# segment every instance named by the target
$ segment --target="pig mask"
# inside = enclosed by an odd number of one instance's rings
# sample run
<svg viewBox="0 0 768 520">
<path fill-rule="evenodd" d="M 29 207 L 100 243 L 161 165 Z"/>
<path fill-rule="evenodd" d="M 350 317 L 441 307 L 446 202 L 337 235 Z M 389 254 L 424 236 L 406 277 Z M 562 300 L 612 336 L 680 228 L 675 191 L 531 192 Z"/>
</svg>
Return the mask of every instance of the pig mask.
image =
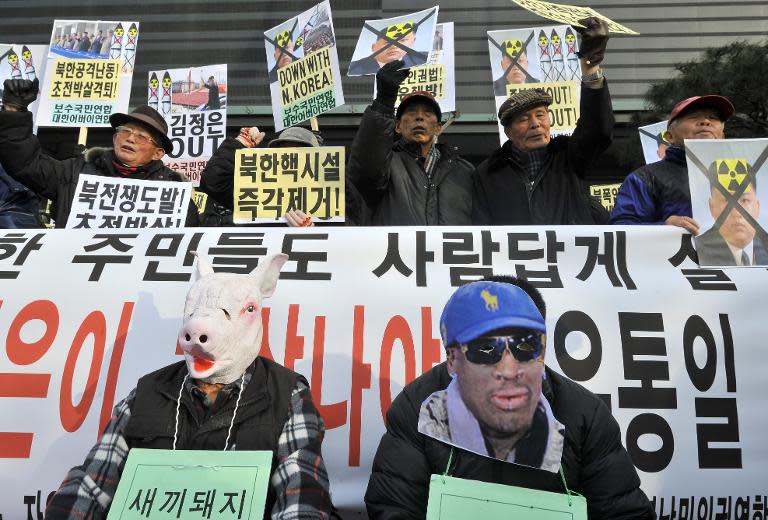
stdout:
<svg viewBox="0 0 768 520">
<path fill-rule="evenodd" d="M 197 256 L 195 281 L 187 294 L 184 311 L 183 323 L 178 336 L 178 342 L 183 352 L 190 376 L 203 382 L 228 384 L 241 377 L 257 356 L 260 349 L 262 334 L 261 307 L 262 299 L 272 296 L 277 282 L 280 270 L 288 258 L 286 254 L 275 254 L 262 259 L 257 267 L 250 274 L 216 273 L 203 257 Z"/>
</svg>

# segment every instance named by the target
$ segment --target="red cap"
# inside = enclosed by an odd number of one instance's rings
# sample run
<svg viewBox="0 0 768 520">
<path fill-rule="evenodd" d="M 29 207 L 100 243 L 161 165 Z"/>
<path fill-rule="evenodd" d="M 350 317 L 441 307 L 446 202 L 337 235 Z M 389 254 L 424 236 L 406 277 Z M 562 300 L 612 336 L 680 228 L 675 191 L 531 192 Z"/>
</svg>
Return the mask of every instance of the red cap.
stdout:
<svg viewBox="0 0 768 520">
<path fill-rule="evenodd" d="M 417 90 L 404 96 L 400 104 L 397 109 L 396 118 L 399 119 L 406 106 L 417 101 L 427 104 L 432 108 L 439 122 L 442 117 L 441 109 L 433 94 L 430 92 L 422 90 Z"/>
<path fill-rule="evenodd" d="M 713 108 L 719 111 L 724 121 L 728 120 L 734 113 L 735 109 L 732 103 L 725 97 L 717 95 L 707 95 L 703 96 L 696 96 L 685 99 L 677 103 L 672 110 L 668 119 L 670 123 L 684 112 L 696 108 L 701 108 L 708 107 Z"/>
</svg>

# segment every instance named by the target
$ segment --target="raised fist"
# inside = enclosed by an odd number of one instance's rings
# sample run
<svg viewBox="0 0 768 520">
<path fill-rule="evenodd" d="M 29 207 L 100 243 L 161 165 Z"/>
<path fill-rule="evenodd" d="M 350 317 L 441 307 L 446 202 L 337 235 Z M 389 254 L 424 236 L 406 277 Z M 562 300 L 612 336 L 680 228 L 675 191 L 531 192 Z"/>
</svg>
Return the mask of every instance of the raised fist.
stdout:
<svg viewBox="0 0 768 520">
<path fill-rule="evenodd" d="M 35 101 L 39 92 L 39 82 L 37 78 L 32 81 L 24 79 L 6 79 L 4 82 L 3 105 L 13 107 L 20 111 L 25 111 L 30 104 Z"/>
<path fill-rule="evenodd" d="M 607 22 L 597 17 L 589 17 L 578 21 L 585 27 L 573 27 L 580 33 L 582 38 L 579 48 L 578 56 L 586 61 L 588 65 L 597 65 L 603 61 L 609 35 L 609 28 Z"/>
</svg>

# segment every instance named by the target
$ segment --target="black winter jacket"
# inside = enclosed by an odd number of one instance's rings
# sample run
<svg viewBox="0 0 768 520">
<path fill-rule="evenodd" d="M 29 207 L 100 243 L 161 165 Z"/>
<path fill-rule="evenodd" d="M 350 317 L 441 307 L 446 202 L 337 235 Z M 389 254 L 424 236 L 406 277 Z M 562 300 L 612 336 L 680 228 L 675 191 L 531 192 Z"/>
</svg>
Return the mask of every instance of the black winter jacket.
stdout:
<svg viewBox="0 0 768 520">
<path fill-rule="evenodd" d="M 581 86 L 580 117 L 573 135 L 553 137 L 548 146 L 548 157 L 531 184 L 524 171 L 511 160 L 510 151 L 513 145 L 509 140 L 476 168 L 475 183 L 473 223 L 479 225 L 540 225 L 591 224 L 602 223 L 595 213 L 600 211 L 591 201 L 582 180 L 593 162 L 611 143 L 614 121 L 607 81 L 600 89 L 594 89 Z"/>
<path fill-rule="evenodd" d="M 419 160 L 419 151 L 395 138 L 395 123 L 392 111 L 374 101 L 365 111 L 353 142 L 347 168 L 347 174 L 362 196 L 371 213 L 371 225 L 471 225 L 472 207 L 472 183 L 474 168 L 469 162 L 459 157 L 455 150 L 446 145 L 439 144 L 438 149 L 441 155 L 430 182 Z"/>
<path fill-rule="evenodd" d="M 622 445 L 619 427 L 606 405 L 596 396 L 580 385 L 546 368 L 543 391 L 551 406 L 555 418 L 565 425 L 562 465 L 568 488 L 586 496 L 589 520 L 655 519 L 655 514 L 650 502 L 639 486 L 640 480 L 628 454 Z M 434 392 L 445 389 L 451 381 L 446 364 L 442 363 L 406 386 L 393 403 L 387 414 L 387 428 L 376 453 L 365 499 L 369 517 L 375 520 L 406 519 L 423 519 L 426 513 L 430 475 L 445 473 L 452 447 L 418 432 L 418 417 L 422 402 Z M 563 493 L 564 487 L 559 474 L 496 460 L 455 448 L 449 474 L 454 477 Z"/>
<path fill-rule="evenodd" d="M 114 154 L 111 149 L 93 148 L 82 157 L 77 157 L 64 160 L 57 160 L 43 153 L 37 137 L 32 134 L 32 114 L 28 112 L 0 112 L 0 161 L 8 174 L 39 195 L 53 201 L 53 216 L 57 228 L 65 227 L 70 212 L 80 173 L 112 177 L 122 177 L 113 166 Z M 151 162 L 145 175 L 130 177 L 135 180 L 186 181 L 181 174 L 168 168 L 159 160 Z M 198 213 L 190 198 L 185 226 L 196 226 L 198 222 Z"/>
</svg>

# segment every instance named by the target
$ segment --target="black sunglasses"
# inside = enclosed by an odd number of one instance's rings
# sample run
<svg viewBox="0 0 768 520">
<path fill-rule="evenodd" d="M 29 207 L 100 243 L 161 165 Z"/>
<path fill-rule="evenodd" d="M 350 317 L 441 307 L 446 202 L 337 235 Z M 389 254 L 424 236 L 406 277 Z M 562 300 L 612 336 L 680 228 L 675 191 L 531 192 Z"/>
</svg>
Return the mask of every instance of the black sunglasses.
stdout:
<svg viewBox="0 0 768 520">
<path fill-rule="evenodd" d="M 494 337 L 481 337 L 459 345 L 467 360 L 471 363 L 485 365 L 494 365 L 502 359 L 504 351 L 508 349 L 513 357 L 520 362 L 527 362 L 538 358 L 542 351 L 541 335 L 537 333 L 532 334 Z"/>
</svg>

